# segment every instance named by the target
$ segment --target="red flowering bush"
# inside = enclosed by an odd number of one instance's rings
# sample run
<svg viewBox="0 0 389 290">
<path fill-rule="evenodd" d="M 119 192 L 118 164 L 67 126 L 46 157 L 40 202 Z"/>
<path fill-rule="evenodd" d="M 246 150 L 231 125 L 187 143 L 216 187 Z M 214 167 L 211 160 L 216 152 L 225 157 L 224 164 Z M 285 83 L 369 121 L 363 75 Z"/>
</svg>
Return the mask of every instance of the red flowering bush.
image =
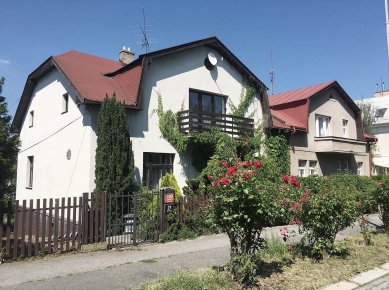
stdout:
<svg viewBox="0 0 389 290">
<path fill-rule="evenodd" d="M 279 217 L 285 215 L 285 211 L 281 201 L 283 196 L 278 190 L 278 185 L 271 180 L 274 178 L 265 164 L 258 160 L 253 160 L 245 161 L 236 160 L 228 162 L 222 161 L 216 161 L 217 165 L 212 173 L 208 174 L 208 178 L 210 183 L 209 188 L 214 197 L 214 207 L 216 222 L 228 235 L 231 243 L 231 256 L 240 255 L 250 255 L 255 253 L 263 246 L 263 242 L 260 236 L 263 227 L 272 226 Z"/>
<path fill-rule="evenodd" d="M 374 192 L 375 199 L 379 205 L 381 217 L 384 225 L 388 230 L 389 228 L 389 177 L 386 176 L 381 178 L 381 179 L 377 181 L 376 188 Z"/>
<path fill-rule="evenodd" d="M 323 256 L 324 251 L 331 252 L 333 248 L 336 234 L 340 231 L 353 224 L 360 215 L 362 210 L 361 206 L 363 198 L 363 192 L 359 191 L 356 186 L 347 182 L 347 175 L 333 175 L 327 178 L 311 177 L 317 179 L 314 183 L 311 179 L 309 184 L 314 184 L 313 189 L 304 188 L 294 177 L 283 178 L 285 185 L 291 188 L 289 199 L 284 200 L 284 205 L 292 214 L 290 224 L 298 224 L 301 232 L 305 234 L 301 244 L 312 256 L 319 258 Z"/>
</svg>

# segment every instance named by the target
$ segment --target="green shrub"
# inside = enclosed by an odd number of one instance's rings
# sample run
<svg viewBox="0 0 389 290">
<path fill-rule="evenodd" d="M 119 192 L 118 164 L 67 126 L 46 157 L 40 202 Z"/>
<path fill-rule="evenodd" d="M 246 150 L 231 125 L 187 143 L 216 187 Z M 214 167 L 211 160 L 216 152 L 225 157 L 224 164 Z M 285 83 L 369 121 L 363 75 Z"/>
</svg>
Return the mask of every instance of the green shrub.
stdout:
<svg viewBox="0 0 389 290">
<path fill-rule="evenodd" d="M 172 174 L 167 173 L 162 177 L 160 187 L 162 188 L 166 187 L 170 187 L 174 189 L 175 193 L 175 200 L 178 201 L 183 195 L 181 190 L 174 175 Z"/>
<path fill-rule="evenodd" d="M 341 175 L 334 175 L 325 178 L 315 177 L 306 180 L 305 184 L 313 190 L 298 186 L 299 190 L 294 192 L 296 195 L 285 203 L 293 214 L 291 223 L 299 224 L 301 232 L 306 233 L 300 245 L 311 255 L 320 259 L 325 251 L 330 253 L 333 249 L 336 234 L 340 231 L 352 225 L 363 212 L 365 209 L 364 203 L 368 194 L 357 189 L 360 182 L 356 180 L 355 176 Z M 284 180 L 289 187 L 293 187 L 293 181 L 297 178 L 288 176 L 284 176 Z M 314 178 L 321 179 L 321 181 L 315 181 Z"/>
<path fill-rule="evenodd" d="M 377 181 L 377 186 L 375 191 L 374 192 L 375 199 L 379 205 L 382 221 L 385 227 L 385 228 L 389 229 L 389 176 L 384 176 Z"/>
<path fill-rule="evenodd" d="M 257 254 L 238 254 L 240 255 L 235 255 L 231 257 L 231 258 L 227 264 L 227 270 L 231 273 L 234 280 L 237 281 L 246 286 L 250 286 L 254 285 L 257 281 L 257 277 L 259 260 Z"/>
</svg>

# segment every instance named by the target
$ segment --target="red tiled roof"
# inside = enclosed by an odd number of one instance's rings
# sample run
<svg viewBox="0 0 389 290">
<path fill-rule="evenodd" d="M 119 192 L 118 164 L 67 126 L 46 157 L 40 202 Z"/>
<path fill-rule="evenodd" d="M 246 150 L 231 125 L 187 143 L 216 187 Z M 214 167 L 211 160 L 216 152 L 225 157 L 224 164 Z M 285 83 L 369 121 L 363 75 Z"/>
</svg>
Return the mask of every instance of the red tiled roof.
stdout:
<svg viewBox="0 0 389 290">
<path fill-rule="evenodd" d="M 282 129 L 287 128 L 303 131 L 308 131 L 308 107 L 309 103 L 308 100 L 315 95 L 328 87 L 336 83 L 336 80 L 324 83 L 308 87 L 272 95 L 269 98 L 270 109 L 273 121 L 273 127 Z"/>
<path fill-rule="evenodd" d="M 324 83 L 321 84 L 308 87 L 285 92 L 277 94 L 271 95 L 269 98 L 269 102 L 271 107 L 279 105 L 293 102 L 301 100 L 305 100 L 308 99 L 317 93 L 326 88 L 330 85 L 336 82 L 337 81 L 332 81 Z"/>
<path fill-rule="evenodd" d="M 123 67 L 120 62 L 107 59 L 79 52 L 73 50 L 53 57 L 53 59 L 84 100 L 95 102 L 101 102 L 107 94 L 110 96 L 115 92 L 117 100 L 124 102 L 127 105 L 131 106 L 136 104 L 141 72 L 141 65 L 132 66 L 112 77 L 105 76 L 105 74 L 118 70 Z"/>
</svg>

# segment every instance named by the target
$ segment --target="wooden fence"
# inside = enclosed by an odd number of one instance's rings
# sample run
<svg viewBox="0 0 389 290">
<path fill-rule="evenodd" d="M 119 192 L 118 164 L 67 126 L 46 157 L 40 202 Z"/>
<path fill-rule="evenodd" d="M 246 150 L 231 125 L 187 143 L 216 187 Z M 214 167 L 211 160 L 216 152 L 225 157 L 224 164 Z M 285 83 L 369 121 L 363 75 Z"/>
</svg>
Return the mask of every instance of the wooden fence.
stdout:
<svg viewBox="0 0 389 290">
<path fill-rule="evenodd" d="M 177 205 L 179 216 L 180 222 L 184 224 L 185 224 L 185 213 L 197 214 L 201 214 L 209 204 L 211 200 L 209 196 L 205 195 L 196 195 L 194 196 L 186 196 L 180 199 Z"/>
<path fill-rule="evenodd" d="M 82 244 L 87 244 L 97 242 L 105 241 L 105 227 L 106 193 L 85 193 L 83 197 L 79 197 L 55 199 L 40 199 L 25 201 L 16 200 L 15 204 L 10 201 L 4 206 L 0 208 L 0 247 L 6 259 L 15 259 L 21 257 L 28 257 L 36 255 L 72 251 L 70 250 L 80 249 Z"/>
</svg>

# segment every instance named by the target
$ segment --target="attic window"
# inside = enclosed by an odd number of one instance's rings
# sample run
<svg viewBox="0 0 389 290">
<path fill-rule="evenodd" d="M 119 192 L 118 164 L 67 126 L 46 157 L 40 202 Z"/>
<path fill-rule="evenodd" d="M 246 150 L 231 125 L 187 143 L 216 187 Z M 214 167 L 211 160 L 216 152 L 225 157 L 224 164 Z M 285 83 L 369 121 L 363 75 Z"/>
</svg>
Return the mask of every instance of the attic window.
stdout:
<svg viewBox="0 0 389 290">
<path fill-rule="evenodd" d="M 29 116 L 29 127 L 33 127 L 34 121 L 34 111 L 32 111 L 34 110 L 30 111 Z"/>
<path fill-rule="evenodd" d="M 387 108 L 379 108 L 381 109 L 377 109 L 375 113 L 375 117 L 377 118 L 381 118 L 384 117 L 385 114 L 387 110 Z"/>
<path fill-rule="evenodd" d="M 67 113 L 68 111 L 68 106 L 69 96 L 67 93 L 63 95 L 62 104 L 62 114 Z"/>
</svg>

